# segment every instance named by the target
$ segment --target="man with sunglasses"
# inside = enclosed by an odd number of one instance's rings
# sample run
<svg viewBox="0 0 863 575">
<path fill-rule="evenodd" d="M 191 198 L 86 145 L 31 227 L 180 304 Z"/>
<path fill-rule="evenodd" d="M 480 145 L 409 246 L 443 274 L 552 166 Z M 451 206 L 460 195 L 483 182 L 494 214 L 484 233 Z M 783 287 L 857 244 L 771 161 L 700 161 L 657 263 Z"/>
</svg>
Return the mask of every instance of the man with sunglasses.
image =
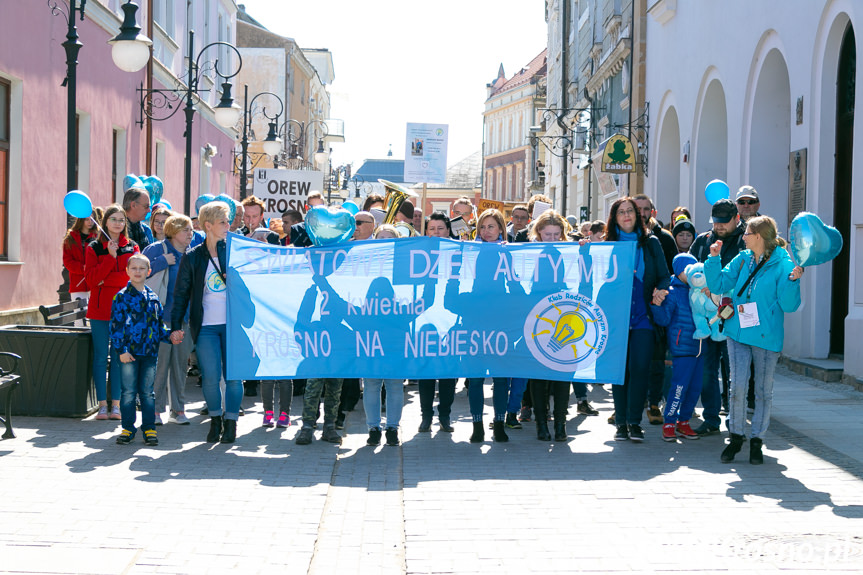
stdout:
<svg viewBox="0 0 863 575">
<path fill-rule="evenodd" d="M 753 186 L 745 185 L 739 188 L 736 198 L 736 206 L 741 222 L 745 224 L 748 219 L 760 215 L 758 211 L 760 206 L 760 200 L 757 192 Z"/>
<path fill-rule="evenodd" d="M 375 220 L 373 215 L 367 211 L 360 211 L 355 216 L 356 228 L 353 236 L 353 240 L 366 240 L 370 239 L 375 229 Z"/>
</svg>

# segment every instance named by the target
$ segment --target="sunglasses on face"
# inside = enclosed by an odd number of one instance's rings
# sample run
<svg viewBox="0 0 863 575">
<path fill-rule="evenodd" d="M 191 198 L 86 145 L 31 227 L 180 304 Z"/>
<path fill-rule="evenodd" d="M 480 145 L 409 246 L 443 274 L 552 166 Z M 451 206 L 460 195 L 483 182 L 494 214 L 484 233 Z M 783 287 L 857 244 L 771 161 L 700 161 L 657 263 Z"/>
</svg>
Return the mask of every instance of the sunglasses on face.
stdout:
<svg viewBox="0 0 863 575">
<path fill-rule="evenodd" d="M 742 200 L 738 200 L 737 203 L 739 205 L 755 205 L 759 203 L 759 201 L 757 200 L 748 200 L 744 199 Z"/>
</svg>

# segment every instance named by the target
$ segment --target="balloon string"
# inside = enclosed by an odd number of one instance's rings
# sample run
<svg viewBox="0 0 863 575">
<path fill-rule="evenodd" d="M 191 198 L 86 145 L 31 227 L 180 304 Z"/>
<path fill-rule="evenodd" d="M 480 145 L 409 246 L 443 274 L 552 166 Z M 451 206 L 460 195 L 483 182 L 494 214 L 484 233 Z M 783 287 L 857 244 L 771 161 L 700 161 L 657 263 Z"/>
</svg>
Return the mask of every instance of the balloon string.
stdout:
<svg viewBox="0 0 863 575">
<path fill-rule="evenodd" d="M 101 233 L 105 235 L 108 240 L 112 239 L 110 237 L 95 220 L 93 217 L 90 218 L 94 225 Z"/>
</svg>

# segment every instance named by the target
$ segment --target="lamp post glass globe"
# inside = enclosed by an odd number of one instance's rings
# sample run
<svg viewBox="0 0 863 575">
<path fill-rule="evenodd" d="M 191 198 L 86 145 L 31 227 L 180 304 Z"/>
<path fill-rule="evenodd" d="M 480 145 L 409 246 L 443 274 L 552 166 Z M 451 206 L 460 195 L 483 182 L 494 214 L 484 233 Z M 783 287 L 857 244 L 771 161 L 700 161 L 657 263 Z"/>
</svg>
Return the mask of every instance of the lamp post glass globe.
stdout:
<svg viewBox="0 0 863 575">
<path fill-rule="evenodd" d="M 150 48 L 151 42 L 145 42 L 138 40 L 123 40 L 112 43 L 112 58 L 116 66 L 120 69 L 126 72 L 136 72 L 142 69 L 147 63 L 150 57 Z M 146 41 L 146 37 L 142 36 Z"/>
<path fill-rule="evenodd" d="M 264 152 L 268 155 L 273 156 L 277 155 L 281 150 L 282 146 L 282 142 L 280 138 L 270 139 L 269 138 L 262 143 Z"/>
<path fill-rule="evenodd" d="M 242 113 L 242 109 L 235 103 L 231 103 L 230 105 L 221 104 L 214 109 L 216 122 L 221 126 L 225 128 L 229 128 L 236 125 Z"/>
</svg>

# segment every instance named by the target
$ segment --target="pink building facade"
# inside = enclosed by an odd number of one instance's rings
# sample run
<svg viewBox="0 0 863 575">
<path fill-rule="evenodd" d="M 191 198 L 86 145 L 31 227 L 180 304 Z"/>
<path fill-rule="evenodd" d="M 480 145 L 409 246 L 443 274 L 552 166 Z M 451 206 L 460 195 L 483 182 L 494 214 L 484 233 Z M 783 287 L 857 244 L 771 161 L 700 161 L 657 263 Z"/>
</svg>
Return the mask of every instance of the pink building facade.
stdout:
<svg viewBox="0 0 863 575">
<path fill-rule="evenodd" d="M 6 240 L 0 243 L 0 323 L 32 321 L 36 307 L 58 302 L 57 288 L 62 282 L 61 242 L 65 232 L 66 215 L 61 202 L 66 191 L 67 112 L 66 89 L 61 85 L 66 74 L 65 51 L 67 24 L 64 15 L 54 15 L 47 3 L 28 0 L 4 0 L 0 13 L 0 236 Z M 169 120 L 153 122 L 149 138 L 146 125 L 139 127 L 140 96 L 136 89 L 146 82 L 147 68 L 135 73 L 123 72 L 113 64 L 108 40 L 117 34 L 122 20 L 121 0 L 87 0 L 84 21 L 77 20 L 78 38 L 83 45 L 78 56 L 77 83 L 78 146 L 77 187 L 90 195 L 94 205 L 104 206 L 122 200 L 122 180 L 126 174 L 156 174 L 164 181 L 164 196 L 178 212 L 183 210 L 185 119 L 181 109 Z M 155 20 L 152 25 L 155 57 L 152 67 L 153 87 L 177 87 L 176 76 L 184 77 L 189 22 L 196 23 L 195 54 L 207 43 L 223 40 L 234 43 L 236 5 L 232 2 L 154 0 Z M 201 93 L 203 103 L 196 104 L 192 138 L 191 202 L 202 193 L 237 195 L 232 168 L 236 129 L 223 129 L 215 123 L 212 109 L 221 95 L 214 89 Z M 150 1 L 139 0 L 138 23 L 147 33 Z M 202 57 L 202 62 L 224 55 L 213 48 Z M 200 88 L 209 88 L 212 82 L 205 77 Z M 183 108 L 182 100 L 172 105 Z"/>
</svg>

